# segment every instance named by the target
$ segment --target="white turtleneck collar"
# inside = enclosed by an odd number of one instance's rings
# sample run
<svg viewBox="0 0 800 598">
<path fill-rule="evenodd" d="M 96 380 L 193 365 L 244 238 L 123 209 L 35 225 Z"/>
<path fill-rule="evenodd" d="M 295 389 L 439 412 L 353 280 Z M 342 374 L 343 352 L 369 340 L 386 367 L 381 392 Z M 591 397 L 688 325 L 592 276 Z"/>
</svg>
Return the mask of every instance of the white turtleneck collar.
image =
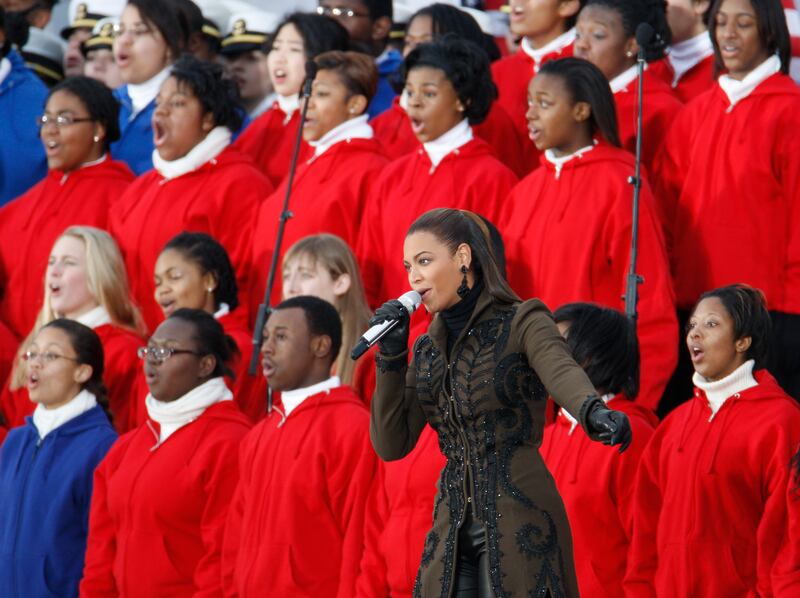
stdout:
<svg viewBox="0 0 800 598">
<path fill-rule="evenodd" d="M 332 376 L 329 378 L 312 386 L 288 391 L 282 391 L 281 396 L 281 401 L 285 410 L 285 417 L 288 417 L 303 401 L 309 397 L 335 388 L 341 386 L 341 382 L 339 376 Z"/>
<path fill-rule="evenodd" d="M 127 92 L 130 98 L 132 105 L 132 111 L 131 118 L 147 107 L 156 97 L 162 85 L 170 75 L 171 67 L 168 66 L 150 79 L 140 84 L 135 84 L 129 83 L 127 86 Z"/>
<path fill-rule="evenodd" d="M 368 115 L 364 114 L 352 119 L 347 120 L 330 130 L 318 140 L 309 142 L 309 145 L 315 148 L 314 158 L 319 157 L 331 147 L 337 143 L 344 141 L 348 142 L 352 139 L 372 139 L 374 135 L 373 129 L 368 123 Z"/>
<path fill-rule="evenodd" d="M 735 105 L 747 97 L 764 81 L 773 75 L 779 72 L 781 68 L 781 63 L 780 58 L 776 55 L 772 55 L 749 73 L 740 81 L 732 78 L 726 74 L 721 75 L 718 80 L 718 83 L 728 98 L 731 103 L 726 112 L 731 112 Z"/>
<path fill-rule="evenodd" d="M 276 96 L 276 100 L 281 110 L 289 117 L 299 108 L 299 95 L 295 94 L 290 96 L 285 96 L 278 94 Z"/>
<path fill-rule="evenodd" d="M 670 46 L 668 51 L 667 58 L 674 72 L 672 87 L 676 87 L 681 77 L 689 71 L 695 66 L 713 54 L 713 46 L 710 35 L 708 31 L 704 31 L 703 33 L 684 41 L 676 43 Z"/>
<path fill-rule="evenodd" d="M 256 118 L 265 112 L 276 102 L 278 97 L 276 93 L 269 94 L 260 102 L 257 105 L 249 114 L 251 120 Z"/>
<path fill-rule="evenodd" d="M 575 41 L 576 35 L 575 27 L 573 27 L 548 43 L 542 47 L 537 49 L 533 48 L 528 39 L 524 37 L 520 45 L 521 50 L 534 61 L 534 72 L 538 72 L 544 58 L 548 55 L 554 53 L 559 53 Z"/>
<path fill-rule="evenodd" d="M 466 118 L 435 140 L 422 144 L 432 164 L 432 170 L 436 168 L 441 161 L 448 155 L 469 142 L 473 139 L 473 131 Z"/>
<path fill-rule="evenodd" d="M 624 90 L 633 82 L 637 79 L 638 73 L 638 69 L 636 63 L 612 79 L 609 83 L 611 89 L 614 94 Z"/>
<path fill-rule="evenodd" d="M 94 329 L 104 325 L 112 323 L 111 317 L 105 307 L 100 305 L 74 319 L 76 321 L 90 328 Z"/>
<path fill-rule="evenodd" d="M 43 404 L 38 404 L 33 414 L 33 423 L 37 430 L 40 439 L 44 439 L 44 437 L 52 431 L 93 408 L 98 404 L 95 395 L 87 390 L 82 390 L 72 399 L 64 405 L 51 409 L 46 408 Z"/>
<path fill-rule="evenodd" d="M 597 142 L 594 141 L 593 145 L 583 147 L 571 154 L 559 157 L 556 156 L 552 149 L 545 150 L 544 154 L 546 160 L 555 166 L 555 178 L 559 180 L 561 171 L 564 165 L 575 158 L 581 158 L 586 153 L 592 150 Z"/>
<path fill-rule="evenodd" d="M 160 434 L 155 448 L 162 444 L 179 429 L 200 417 L 206 409 L 219 402 L 233 399 L 233 395 L 226 385 L 223 377 L 214 377 L 172 402 L 164 402 L 156 400 L 149 392 L 145 400 L 148 416 L 160 425 Z"/>
<path fill-rule="evenodd" d="M 10 74 L 12 67 L 10 60 L 4 56 L 0 62 L 0 84 L 2 84 L 6 77 Z"/>
<path fill-rule="evenodd" d="M 748 360 L 726 377 L 716 381 L 709 381 L 695 371 L 693 378 L 693 384 L 704 392 L 712 413 L 712 419 L 727 399 L 745 390 L 758 385 L 753 375 L 754 360 Z"/>
<path fill-rule="evenodd" d="M 559 415 L 564 416 L 571 425 L 568 435 L 571 435 L 579 424 L 576 418 L 574 418 L 566 409 L 562 408 L 559 411 Z M 600 397 L 606 405 L 612 401 L 617 395 L 611 394 L 607 394 Z"/>
<path fill-rule="evenodd" d="M 165 179 L 170 180 L 196 170 L 206 163 L 214 159 L 231 144 L 231 131 L 226 127 L 218 126 L 211 130 L 204 139 L 197 144 L 184 156 L 172 161 L 163 160 L 157 149 L 153 150 L 152 158 L 154 167 Z"/>
</svg>

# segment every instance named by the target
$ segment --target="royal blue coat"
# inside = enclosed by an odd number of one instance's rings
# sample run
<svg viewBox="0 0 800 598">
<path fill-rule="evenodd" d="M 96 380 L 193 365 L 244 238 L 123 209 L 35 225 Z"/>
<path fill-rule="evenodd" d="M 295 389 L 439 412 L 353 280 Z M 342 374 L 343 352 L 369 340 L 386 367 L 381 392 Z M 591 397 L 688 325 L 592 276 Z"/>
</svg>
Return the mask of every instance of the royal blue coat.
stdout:
<svg viewBox="0 0 800 598">
<path fill-rule="evenodd" d="M 0 450 L 0 596 L 7 598 L 47 598 L 55 596 L 71 597 L 78 596 L 79 582 L 82 576 L 88 529 L 88 522 L 94 470 L 116 439 L 117 435 L 101 408 L 96 406 L 52 431 L 41 440 L 31 418 L 26 418 L 27 423 L 10 431 Z"/>
<path fill-rule="evenodd" d="M 114 90 L 114 95 L 120 103 L 119 121 L 120 139 L 111 144 L 111 152 L 115 159 L 125 162 L 137 176 L 153 168 L 152 159 L 152 154 L 154 147 L 151 119 L 155 108 L 155 100 L 152 101 L 143 109 L 133 116 L 133 107 L 126 85 Z"/>
<path fill-rule="evenodd" d="M 379 78 L 376 93 L 369 105 L 367 110 L 370 120 L 391 107 L 394 99 L 397 94 L 392 84 L 394 78 L 398 76 L 398 71 L 403 61 L 402 55 L 397 50 L 389 50 L 376 65 L 378 70 Z"/>
<path fill-rule="evenodd" d="M 7 56 L 11 64 L 11 71 L 0 84 L 0 206 L 22 194 L 39 181 L 47 174 L 47 164 L 44 149 L 39 137 L 39 130 L 35 120 L 43 113 L 48 92 L 47 88 L 35 74 L 26 67 L 22 59 L 16 51 L 12 50 Z"/>
</svg>

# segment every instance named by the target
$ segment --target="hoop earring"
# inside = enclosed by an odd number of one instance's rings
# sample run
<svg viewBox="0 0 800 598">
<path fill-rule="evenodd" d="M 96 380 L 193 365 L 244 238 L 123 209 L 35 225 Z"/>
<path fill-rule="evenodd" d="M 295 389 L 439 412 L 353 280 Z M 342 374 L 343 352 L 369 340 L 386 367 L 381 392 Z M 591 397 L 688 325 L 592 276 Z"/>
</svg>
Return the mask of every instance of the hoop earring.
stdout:
<svg viewBox="0 0 800 598">
<path fill-rule="evenodd" d="M 462 265 L 461 269 L 460 269 L 463 275 L 462 281 L 460 285 L 457 289 L 457 293 L 459 297 L 464 298 L 468 294 L 470 290 L 468 286 L 467 280 L 467 276 L 468 268 L 464 265 Z"/>
</svg>

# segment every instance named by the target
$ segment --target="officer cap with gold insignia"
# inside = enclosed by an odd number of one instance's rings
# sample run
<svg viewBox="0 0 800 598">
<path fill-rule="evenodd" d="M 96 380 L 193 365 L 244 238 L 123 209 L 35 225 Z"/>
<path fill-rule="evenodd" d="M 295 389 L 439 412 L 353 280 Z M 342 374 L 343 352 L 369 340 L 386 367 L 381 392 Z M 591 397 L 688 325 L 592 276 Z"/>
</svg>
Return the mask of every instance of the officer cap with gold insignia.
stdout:
<svg viewBox="0 0 800 598">
<path fill-rule="evenodd" d="M 221 53 L 230 55 L 252 50 L 262 49 L 269 38 L 273 34 L 276 27 L 280 24 L 282 15 L 266 12 L 252 10 L 247 12 L 232 15 L 228 24 L 228 33 L 221 41 Z"/>
<path fill-rule="evenodd" d="M 69 25 L 60 32 L 62 39 L 68 39 L 76 29 L 85 29 L 92 30 L 95 26 L 97 22 L 105 17 L 119 17 L 121 14 L 126 4 L 126 0 L 71 0 L 68 11 Z"/>
</svg>

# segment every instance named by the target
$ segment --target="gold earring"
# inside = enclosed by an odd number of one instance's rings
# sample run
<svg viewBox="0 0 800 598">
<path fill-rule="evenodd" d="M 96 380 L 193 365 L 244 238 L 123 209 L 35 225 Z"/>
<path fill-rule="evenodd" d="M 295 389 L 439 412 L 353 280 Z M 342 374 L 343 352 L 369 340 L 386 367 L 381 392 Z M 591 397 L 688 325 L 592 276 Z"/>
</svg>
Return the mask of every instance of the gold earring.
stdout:
<svg viewBox="0 0 800 598">
<path fill-rule="evenodd" d="M 631 51 L 627 51 L 626 54 L 627 57 L 633 57 L 633 52 Z"/>
<path fill-rule="evenodd" d="M 99 142 L 100 139 L 99 135 L 94 135 L 93 140 L 95 143 Z"/>
</svg>

